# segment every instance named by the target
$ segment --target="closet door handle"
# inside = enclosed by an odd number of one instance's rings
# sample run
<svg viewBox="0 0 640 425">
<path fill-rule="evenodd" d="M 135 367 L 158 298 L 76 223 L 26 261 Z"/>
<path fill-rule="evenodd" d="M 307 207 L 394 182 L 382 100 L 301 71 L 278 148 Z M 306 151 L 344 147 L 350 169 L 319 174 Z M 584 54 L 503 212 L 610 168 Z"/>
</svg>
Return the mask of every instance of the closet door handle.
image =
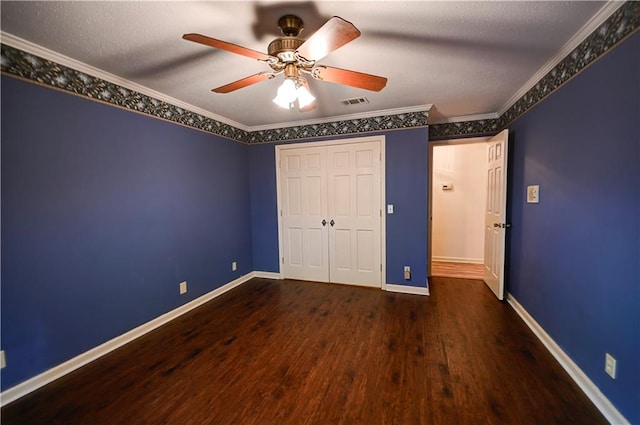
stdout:
<svg viewBox="0 0 640 425">
<path fill-rule="evenodd" d="M 333 227 L 335 223 L 333 219 L 328 223 L 332 226 L 330 227 Z"/>
<path fill-rule="evenodd" d="M 327 223 L 325 219 L 323 219 L 321 223 L 323 226 L 323 227 L 326 226 L 326 222 Z"/>
</svg>

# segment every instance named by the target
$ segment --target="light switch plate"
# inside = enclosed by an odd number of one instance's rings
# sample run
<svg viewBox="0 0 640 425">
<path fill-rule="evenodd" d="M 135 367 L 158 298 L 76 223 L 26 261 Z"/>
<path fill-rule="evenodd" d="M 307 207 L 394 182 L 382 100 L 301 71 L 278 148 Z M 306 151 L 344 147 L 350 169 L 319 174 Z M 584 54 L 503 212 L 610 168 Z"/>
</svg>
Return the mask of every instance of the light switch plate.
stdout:
<svg viewBox="0 0 640 425">
<path fill-rule="evenodd" d="M 539 203 L 539 185 L 529 185 L 531 186 L 527 186 L 527 203 Z"/>
<path fill-rule="evenodd" d="M 387 207 L 387 213 L 389 214 L 393 214 L 393 204 L 388 204 Z"/>
</svg>

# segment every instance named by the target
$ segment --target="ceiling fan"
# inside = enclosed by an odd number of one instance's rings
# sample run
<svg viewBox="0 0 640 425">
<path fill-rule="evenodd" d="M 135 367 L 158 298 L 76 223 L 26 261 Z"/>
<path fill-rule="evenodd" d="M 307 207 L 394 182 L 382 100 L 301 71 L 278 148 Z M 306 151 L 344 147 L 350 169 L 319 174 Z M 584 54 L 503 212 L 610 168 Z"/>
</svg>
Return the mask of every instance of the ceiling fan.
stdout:
<svg viewBox="0 0 640 425">
<path fill-rule="evenodd" d="M 315 98 L 311 95 L 307 81 L 302 75 L 307 74 L 317 80 L 330 82 L 378 92 L 386 86 L 387 78 L 364 73 L 317 64 L 317 62 L 333 51 L 360 36 L 360 31 L 351 23 L 337 16 L 332 17 L 317 31 L 306 40 L 298 37 L 303 28 L 303 21 L 295 15 L 285 15 L 280 18 L 278 23 L 283 35 L 270 43 L 266 54 L 248 48 L 199 34 L 184 34 L 183 39 L 245 56 L 266 63 L 273 71 L 258 73 L 211 90 L 217 93 L 228 93 L 284 74 L 285 79 L 272 102 L 286 109 L 292 109 L 297 104 L 300 111 L 305 112 L 315 108 Z"/>
</svg>

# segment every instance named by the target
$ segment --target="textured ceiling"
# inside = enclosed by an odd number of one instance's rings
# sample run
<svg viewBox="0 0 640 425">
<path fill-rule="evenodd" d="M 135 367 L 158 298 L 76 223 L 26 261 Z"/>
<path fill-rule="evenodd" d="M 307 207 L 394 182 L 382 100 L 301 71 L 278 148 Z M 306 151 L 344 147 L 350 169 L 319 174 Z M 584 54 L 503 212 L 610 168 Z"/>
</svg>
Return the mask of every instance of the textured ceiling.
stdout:
<svg viewBox="0 0 640 425">
<path fill-rule="evenodd" d="M 470 115 L 494 114 L 505 108 L 512 97 L 573 38 L 603 6 L 603 2 L 432 2 L 428 1 L 252 2 L 2 2 L 1 6 L 1 28 L 4 35 L 17 37 L 205 111 L 211 116 L 247 129 L 270 128 L 304 122 L 316 122 L 354 114 L 363 114 L 433 104 L 431 115 L 434 123 Z M 277 18 L 289 12 L 300 16 L 306 25 L 301 37 L 308 37 L 332 16 L 339 16 L 353 23 L 362 33 L 361 37 L 328 55 L 319 63 L 384 76 L 389 79 L 387 87 L 378 93 L 314 80 L 310 80 L 311 90 L 318 99 L 318 109 L 305 113 L 280 109 L 271 102 L 282 77 L 226 94 L 213 94 L 210 89 L 270 68 L 254 60 L 186 41 L 180 37 L 185 33 L 199 33 L 265 52 L 269 42 L 278 35 Z M 369 104 L 345 106 L 339 100 L 366 96 Z"/>
</svg>

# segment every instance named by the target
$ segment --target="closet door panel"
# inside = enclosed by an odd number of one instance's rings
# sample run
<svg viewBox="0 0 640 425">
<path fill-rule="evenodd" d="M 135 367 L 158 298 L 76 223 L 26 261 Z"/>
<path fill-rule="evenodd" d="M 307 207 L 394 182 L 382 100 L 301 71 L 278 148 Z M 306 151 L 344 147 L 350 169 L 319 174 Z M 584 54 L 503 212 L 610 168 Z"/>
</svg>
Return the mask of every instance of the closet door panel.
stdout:
<svg viewBox="0 0 640 425">
<path fill-rule="evenodd" d="M 381 287 L 380 214 L 380 145 L 376 142 L 331 146 L 327 147 L 328 213 L 334 224 L 329 229 L 329 252 L 330 278 L 332 282 Z"/>
<path fill-rule="evenodd" d="M 328 261 L 328 233 L 326 225 L 326 150 L 322 148 L 299 148 L 282 151 L 280 159 L 281 203 L 281 208 L 283 232 L 283 269 L 285 277 L 296 279 L 329 282 Z M 321 223 L 325 219 L 325 226 Z"/>
</svg>

